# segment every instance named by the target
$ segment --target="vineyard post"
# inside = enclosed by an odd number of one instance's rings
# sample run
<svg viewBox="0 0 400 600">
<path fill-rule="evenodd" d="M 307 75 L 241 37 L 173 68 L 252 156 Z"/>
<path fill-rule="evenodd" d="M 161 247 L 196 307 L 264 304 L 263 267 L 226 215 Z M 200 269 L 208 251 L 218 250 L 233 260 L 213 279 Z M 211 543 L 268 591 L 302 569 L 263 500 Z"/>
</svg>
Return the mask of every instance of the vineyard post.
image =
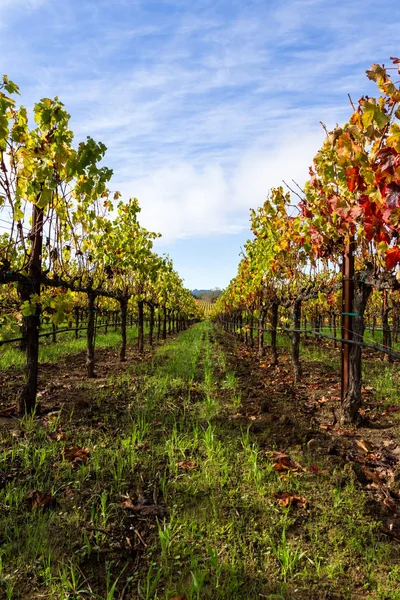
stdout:
<svg viewBox="0 0 400 600">
<path fill-rule="evenodd" d="M 342 307 L 341 330 L 342 344 L 341 377 L 341 400 L 343 401 L 348 391 L 349 383 L 349 370 L 350 344 L 347 340 L 352 340 L 352 318 L 354 291 L 354 238 L 352 237 L 344 249 L 342 267 Z"/>
<path fill-rule="evenodd" d="M 34 310 L 34 314 L 24 317 L 26 341 L 26 354 L 27 362 L 26 379 L 20 396 L 18 399 L 18 411 L 20 414 L 33 412 L 36 405 L 36 400 L 38 377 L 39 346 L 40 304 L 36 301 Z M 29 283 L 26 283 L 21 286 L 21 299 L 24 301 L 29 301 L 33 293 L 39 298 L 40 293 L 42 270 L 43 223 L 44 216 L 43 209 L 39 208 L 34 204 L 32 215 L 32 241 L 31 256 L 29 262 L 28 269 Z"/>
<path fill-rule="evenodd" d="M 162 335 L 162 339 L 164 339 L 165 341 L 167 334 L 167 310 L 166 305 L 164 302 L 163 309 L 163 320 Z"/>
<path fill-rule="evenodd" d="M 79 307 L 77 306 L 74 311 L 75 313 L 75 339 L 78 339 L 79 333 Z"/>
<path fill-rule="evenodd" d="M 171 319 L 171 309 L 169 309 L 168 312 L 168 335 L 171 335 L 172 320 Z"/>
<path fill-rule="evenodd" d="M 26 352 L 26 322 L 24 318 L 23 317 L 22 322 L 20 328 L 21 339 L 19 345 L 19 350 L 22 352 Z"/>
<path fill-rule="evenodd" d="M 121 338 L 120 357 L 120 362 L 125 362 L 126 358 L 127 333 L 127 317 L 128 299 L 125 297 L 119 299 L 120 306 L 121 322 Z"/>
<path fill-rule="evenodd" d="M 137 303 L 138 311 L 138 351 L 139 353 L 143 353 L 144 349 L 144 301 L 140 299 Z"/>
<path fill-rule="evenodd" d="M 259 357 L 263 356 L 264 352 L 263 335 L 264 334 L 263 329 L 264 321 L 264 317 L 260 315 L 258 319 L 258 355 Z"/>
<path fill-rule="evenodd" d="M 95 363 L 95 350 L 94 346 L 95 328 L 95 306 L 96 294 L 92 292 L 88 292 L 88 311 L 87 334 L 87 359 L 86 357 L 87 374 L 90 379 L 95 377 L 94 367 Z"/>
<path fill-rule="evenodd" d="M 150 308 L 150 315 L 149 334 L 149 345 L 152 346 L 153 344 L 153 340 L 154 320 L 154 307 L 151 303 Z"/>
<path fill-rule="evenodd" d="M 250 316 L 250 328 L 249 332 L 250 342 L 250 347 L 253 348 L 254 346 L 254 333 L 253 329 L 254 321 L 253 312 L 251 309 Z"/>
<path fill-rule="evenodd" d="M 294 372 L 294 382 L 297 383 L 300 381 L 302 374 L 302 369 L 300 361 L 300 338 L 301 318 L 302 300 L 298 298 L 294 301 L 292 308 L 292 320 L 293 324 L 292 339 L 292 361 Z"/>
<path fill-rule="evenodd" d="M 279 311 L 279 304 L 273 301 L 271 311 L 271 342 L 272 358 L 272 362 L 273 366 L 278 366 L 277 338 L 277 331 Z"/>
</svg>

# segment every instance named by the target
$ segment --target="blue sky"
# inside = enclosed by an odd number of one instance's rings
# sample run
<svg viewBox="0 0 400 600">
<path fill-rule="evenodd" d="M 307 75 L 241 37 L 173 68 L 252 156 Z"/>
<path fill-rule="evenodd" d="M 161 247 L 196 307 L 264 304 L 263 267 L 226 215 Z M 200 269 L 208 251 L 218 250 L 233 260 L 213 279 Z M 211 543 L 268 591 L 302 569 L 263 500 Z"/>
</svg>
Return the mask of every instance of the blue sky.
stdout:
<svg viewBox="0 0 400 600">
<path fill-rule="evenodd" d="M 351 113 L 347 93 L 356 101 L 362 94 L 375 94 L 374 86 L 365 78 L 365 70 L 374 62 L 389 63 L 389 56 L 400 56 L 398 3 L 393 0 L 370 1 L 298 0 L 163 0 L 0 0 L 0 52 L 2 71 L 22 87 L 23 103 L 29 107 L 40 97 L 58 95 L 71 114 L 77 141 L 90 135 L 108 146 L 106 164 L 114 169 L 113 189 L 121 190 L 124 197 L 137 196 L 142 208 L 142 225 L 164 234 L 156 248 L 159 253 L 168 252 L 189 288 L 224 287 L 235 274 L 240 247 L 250 235 L 248 225 L 249 208 L 261 205 L 270 188 L 292 178 L 302 184 L 323 137 L 320 120 L 331 127 L 346 120 Z"/>
</svg>

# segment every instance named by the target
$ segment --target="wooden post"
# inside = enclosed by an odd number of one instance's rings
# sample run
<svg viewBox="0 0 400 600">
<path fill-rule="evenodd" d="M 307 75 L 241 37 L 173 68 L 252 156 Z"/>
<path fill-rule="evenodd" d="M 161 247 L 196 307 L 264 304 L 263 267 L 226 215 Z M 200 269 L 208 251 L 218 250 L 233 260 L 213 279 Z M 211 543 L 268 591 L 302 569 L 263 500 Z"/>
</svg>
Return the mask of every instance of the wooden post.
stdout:
<svg viewBox="0 0 400 600">
<path fill-rule="evenodd" d="M 35 306 L 35 314 L 24 317 L 24 329 L 26 341 L 26 373 L 24 385 L 17 402 L 17 407 L 19 414 L 31 413 L 35 410 L 38 379 L 39 341 L 39 332 L 41 307 L 39 302 Z M 32 242 L 29 262 L 28 265 L 28 274 L 32 283 L 20 286 L 19 293 L 22 301 L 29 301 L 32 294 L 40 296 L 42 268 L 43 226 L 44 215 L 43 210 L 34 205 L 32 215 Z"/>
<path fill-rule="evenodd" d="M 89 378 L 95 378 L 95 373 L 94 369 L 95 365 L 95 304 L 96 294 L 92 292 L 88 292 L 88 313 L 87 336 L 87 351 L 86 358 L 87 374 Z"/>
<path fill-rule="evenodd" d="M 342 273 L 342 309 L 341 330 L 342 344 L 341 377 L 341 399 L 343 401 L 347 393 L 349 385 L 349 366 L 350 344 L 345 341 L 352 339 L 352 317 L 354 293 L 354 238 L 352 237 L 346 246 L 343 254 Z"/>
</svg>

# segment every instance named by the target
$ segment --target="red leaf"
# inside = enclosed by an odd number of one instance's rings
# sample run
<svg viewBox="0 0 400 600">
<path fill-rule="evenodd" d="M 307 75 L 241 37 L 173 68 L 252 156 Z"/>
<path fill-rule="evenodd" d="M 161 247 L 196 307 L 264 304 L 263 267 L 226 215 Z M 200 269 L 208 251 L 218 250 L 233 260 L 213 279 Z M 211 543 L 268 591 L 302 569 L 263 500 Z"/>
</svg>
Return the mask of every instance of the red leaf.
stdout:
<svg viewBox="0 0 400 600">
<path fill-rule="evenodd" d="M 386 203 L 387 207 L 393 209 L 398 207 L 400 202 L 400 186 L 394 182 L 391 182 L 387 187 L 388 193 L 386 197 Z"/>
<path fill-rule="evenodd" d="M 387 250 L 385 258 L 386 266 L 389 270 L 393 270 L 398 263 L 400 263 L 400 249 L 399 245 L 394 247 L 390 248 Z"/>
<path fill-rule="evenodd" d="M 354 192 L 357 189 L 361 191 L 365 190 L 365 185 L 363 177 L 360 175 L 358 167 L 351 167 L 347 169 L 346 173 L 348 188 L 350 192 Z"/>
</svg>

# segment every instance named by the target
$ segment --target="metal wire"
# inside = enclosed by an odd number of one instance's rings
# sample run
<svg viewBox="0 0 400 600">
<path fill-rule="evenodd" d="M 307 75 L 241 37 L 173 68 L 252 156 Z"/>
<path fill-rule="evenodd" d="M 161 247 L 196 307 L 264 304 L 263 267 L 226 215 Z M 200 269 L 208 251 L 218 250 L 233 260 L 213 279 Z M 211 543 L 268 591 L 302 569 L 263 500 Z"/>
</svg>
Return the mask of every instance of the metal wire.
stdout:
<svg viewBox="0 0 400 600">
<path fill-rule="evenodd" d="M 396 359 L 400 359 L 400 353 L 391 350 L 385 347 L 378 344 L 370 344 L 354 340 L 347 340 L 312 330 L 308 329 L 295 329 L 282 327 L 278 327 L 276 331 L 284 331 L 289 333 L 293 333 L 293 332 L 309 334 L 328 339 L 333 340 L 345 344 L 357 345 L 363 348 L 370 349 L 375 350 L 373 351 L 384 353 Z M 273 330 L 269 328 L 262 328 L 251 326 L 246 326 L 244 327 L 254 329 L 252 330 L 267 332 L 271 333 Z M 223 323 L 233 324 L 233 322 L 229 321 L 219 321 Z"/>
</svg>

